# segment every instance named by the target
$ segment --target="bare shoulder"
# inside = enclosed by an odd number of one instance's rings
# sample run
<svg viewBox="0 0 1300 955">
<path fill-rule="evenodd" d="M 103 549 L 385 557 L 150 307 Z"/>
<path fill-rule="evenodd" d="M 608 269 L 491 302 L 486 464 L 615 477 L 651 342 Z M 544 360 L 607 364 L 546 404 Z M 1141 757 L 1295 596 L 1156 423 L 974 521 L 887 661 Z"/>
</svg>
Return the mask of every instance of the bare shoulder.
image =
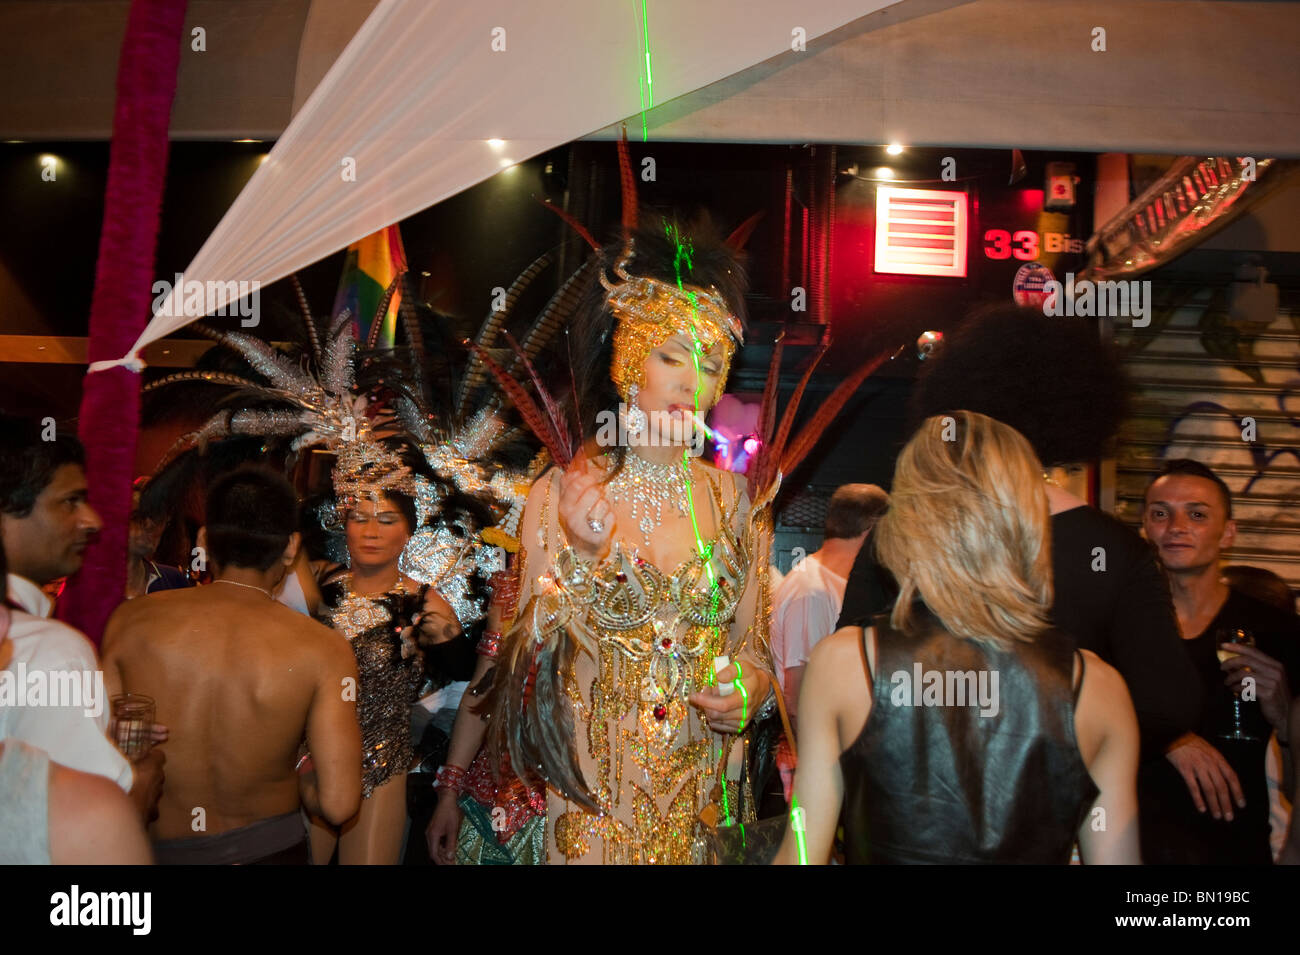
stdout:
<svg viewBox="0 0 1300 955">
<path fill-rule="evenodd" d="M 1085 671 L 1075 711 L 1076 734 L 1081 751 L 1089 764 L 1104 740 L 1111 740 L 1120 745 L 1137 747 L 1138 731 L 1136 716 L 1126 683 L 1117 670 L 1090 651 L 1082 650 Z"/>
<path fill-rule="evenodd" d="M 132 600 L 126 600 L 113 611 L 106 623 L 104 634 L 101 644 L 101 653 L 106 654 L 122 648 L 129 639 L 135 628 L 140 603 L 143 597 Z"/>
<path fill-rule="evenodd" d="M 277 604 L 274 611 L 287 625 L 294 640 L 315 653 L 323 662 L 333 662 L 345 655 L 351 659 L 352 653 L 347 640 L 342 634 L 321 622 L 297 611 Z"/>
<path fill-rule="evenodd" d="M 1129 697 L 1127 686 L 1123 678 L 1116 669 L 1089 650 L 1081 650 L 1085 668 L 1084 681 L 1080 691 L 1080 702 L 1083 703 L 1085 697 L 1089 697 L 1102 706 L 1110 705 L 1122 699 L 1126 701 Z"/>
<path fill-rule="evenodd" d="M 160 616 L 175 613 L 188 613 L 203 588 L 195 587 L 161 591 L 127 600 L 118 605 L 110 617 L 105 632 L 104 646 L 107 650 L 111 643 L 129 640 L 142 630 L 157 630 L 156 621 Z"/>
<path fill-rule="evenodd" d="M 863 630 L 859 627 L 843 627 L 821 640 L 812 648 L 802 684 L 800 710 L 805 717 L 815 712 L 834 716 L 841 733 L 840 747 L 847 746 L 860 729 L 870 705 L 866 674 L 863 664 Z M 843 730 L 853 727 L 846 735 Z"/>
<path fill-rule="evenodd" d="M 137 809 L 130 799 L 114 781 L 102 776 L 75 770 L 50 762 L 48 815 L 51 821 L 49 836 L 50 853 L 53 864 L 87 863 L 96 864 L 148 864 L 152 859 Z"/>
<path fill-rule="evenodd" d="M 816 643 L 809 657 L 808 667 L 830 673 L 844 667 L 852 666 L 860 670 L 860 663 L 862 655 L 863 628 L 854 626 L 841 628 Z"/>
</svg>

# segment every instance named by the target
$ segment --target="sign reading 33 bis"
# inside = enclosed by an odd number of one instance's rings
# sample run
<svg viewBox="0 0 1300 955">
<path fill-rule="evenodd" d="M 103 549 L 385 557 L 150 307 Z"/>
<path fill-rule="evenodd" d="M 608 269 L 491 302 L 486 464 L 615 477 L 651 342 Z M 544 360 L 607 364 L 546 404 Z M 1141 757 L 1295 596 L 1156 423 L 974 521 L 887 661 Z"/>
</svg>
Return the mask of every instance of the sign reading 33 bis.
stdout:
<svg viewBox="0 0 1300 955">
<path fill-rule="evenodd" d="M 1033 230 L 1018 230 L 1013 232 L 1003 229 L 987 229 L 984 234 L 983 252 L 988 259 L 1003 260 L 1013 257 L 1023 261 L 1035 261 L 1041 253 L 1082 253 L 1084 249 L 1084 239 L 1071 237 L 1068 233 L 1047 232 L 1040 234 Z"/>
</svg>

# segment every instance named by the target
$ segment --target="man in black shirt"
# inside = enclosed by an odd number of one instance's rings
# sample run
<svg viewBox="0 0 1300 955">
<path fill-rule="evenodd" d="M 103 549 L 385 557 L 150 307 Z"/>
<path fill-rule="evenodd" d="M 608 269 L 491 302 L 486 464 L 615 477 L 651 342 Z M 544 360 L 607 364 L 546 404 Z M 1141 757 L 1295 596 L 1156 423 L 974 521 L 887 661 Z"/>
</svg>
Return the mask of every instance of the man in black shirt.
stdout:
<svg viewBox="0 0 1300 955">
<path fill-rule="evenodd" d="M 1286 746 L 1291 697 L 1300 690 L 1300 619 L 1230 588 L 1220 575 L 1220 554 L 1234 543 L 1236 530 L 1228 488 L 1212 470 L 1193 460 L 1170 460 L 1147 490 L 1143 528 L 1158 552 L 1169 578 L 1184 650 L 1199 675 L 1204 698 L 1196 729 L 1173 741 L 1166 762 L 1142 767 L 1140 817 L 1143 859 L 1150 864 L 1268 864 L 1272 861 L 1265 754 L 1272 732 Z M 1244 629 L 1254 640 L 1254 646 L 1237 645 L 1219 650 L 1221 634 Z"/>
</svg>

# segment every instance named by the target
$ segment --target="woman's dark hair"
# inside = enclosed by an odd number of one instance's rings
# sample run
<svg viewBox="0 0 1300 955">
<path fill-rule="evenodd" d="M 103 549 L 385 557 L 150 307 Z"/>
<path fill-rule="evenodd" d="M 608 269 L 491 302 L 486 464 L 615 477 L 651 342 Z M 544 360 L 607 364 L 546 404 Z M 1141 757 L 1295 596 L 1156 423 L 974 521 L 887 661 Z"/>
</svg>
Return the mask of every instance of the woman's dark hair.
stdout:
<svg viewBox="0 0 1300 955">
<path fill-rule="evenodd" d="M 747 287 L 743 256 L 730 249 L 707 213 L 701 213 L 682 227 L 677 216 L 640 210 L 642 225 L 634 233 L 633 255 L 627 266 L 628 273 L 674 283 L 679 280 L 677 235 L 690 244 L 690 262 L 681 259 L 681 284 L 704 288 L 715 286 L 744 328 L 746 317 L 744 294 Z M 552 383 L 552 392 L 560 401 L 570 423 L 577 421 L 583 444 L 590 447 L 599 428 L 598 416 L 601 411 L 616 411 L 621 399 L 609 374 L 613 349 L 614 318 L 604 303 L 607 293 L 594 272 L 566 332 L 560 336 L 555 350 L 560 373 Z M 613 281 L 610 269 L 623 252 L 623 241 L 622 237 L 602 248 L 602 264 Z M 602 449 L 614 453 L 617 465 L 611 475 L 622 465 L 622 448 Z M 563 373 L 572 368 L 572 379 Z"/>
<path fill-rule="evenodd" d="M 220 566 L 236 566 L 266 571 L 281 557 L 292 533 L 298 529 L 298 503 L 294 490 L 282 476 L 259 467 L 241 467 L 217 479 L 208 492 L 205 510 L 205 523 L 208 552 L 214 563 Z"/>
<path fill-rule="evenodd" d="M 1117 348 L 1101 339 L 1097 324 L 1087 319 L 1050 317 L 1037 310 L 1009 305 L 991 305 L 974 310 L 960 328 L 947 337 L 940 351 L 922 369 L 911 402 L 912 431 L 928 418 L 964 409 L 984 414 L 1016 429 L 1028 440 L 1045 468 L 1087 461 L 1103 457 L 1126 412 L 1130 388 Z"/>
</svg>

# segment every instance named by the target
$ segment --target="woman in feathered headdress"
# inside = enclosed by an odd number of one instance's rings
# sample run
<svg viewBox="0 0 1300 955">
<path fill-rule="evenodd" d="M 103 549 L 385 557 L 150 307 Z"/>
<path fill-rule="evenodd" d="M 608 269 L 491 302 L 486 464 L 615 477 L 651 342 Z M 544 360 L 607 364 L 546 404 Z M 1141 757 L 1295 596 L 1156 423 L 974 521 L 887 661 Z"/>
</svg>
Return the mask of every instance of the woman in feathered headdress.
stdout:
<svg viewBox="0 0 1300 955">
<path fill-rule="evenodd" d="M 770 698 L 765 642 L 755 610 L 754 564 L 768 555 L 756 555 L 744 478 L 702 463 L 704 417 L 723 392 L 732 358 L 743 339 L 743 276 L 736 255 L 703 224 L 684 230 L 666 221 L 633 233 L 606 253 L 612 275 L 602 273 L 571 326 L 573 385 L 569 404 L 582 424 L 583 445 L 574 453 L 558 413 L 533 426 L 547 436 L 557 462 L 530 489 L 521 527 L 520 615 L 505 640 L 489 700 L 489 745 L 499 762 L 549 786 L 546 849 L 553 862 L 682 863 L 706 861 L 708 824 L 716 814 L 753 820 L 753 801 L 738 783 L 744 748 L 730 745 Z"/>
<path fill-rule="evenodd" d="M 175 453 L 242 435 L 287 442 L 290 458 L 315 447 L 335 455 L 331 498 L 317 510 L 327 556 L 347 566 L 321 567 L 319 616 L 347 638 L 357 658 L 360 685 L 341 691 L 355 693 L 363 738 L 363 802 L 357 817 L 339 830 L 313 823 L 313 858 L 328 863 L 337 842 L 341 864 L 396 863 L 400 860 L 407 808 L 406 781 L 413 759 L 411 736 L 412 705 L 423 693 L 469 679 L 475 664 L 474 644 L 465 636 L 486 614 L 488 576 L 504 564 L 500 551 L 479 536 L 497 512 L 510 508 L 510 475 L 489 465 L 489 449 L 502 430 L 486 410 L 455 430 L 438 421 L 421 402 L 421 355 L 356 357 L 347 314 L 336 319 L 322 346 L 304 303 L 311 369 L 250 335 L 201 329 L 240 354 L 266 383 L 228 373 L 204 371 L 171 375 L 151 388 L 190 380 L 236 387 L 241 406 L 220 412 L 173 449 Z M 514 523 L 507 514 L 502 535 L 513 533 Z M 315 593 L 317 582 L 309 572 L 307 592 Z"/>
</svg>

